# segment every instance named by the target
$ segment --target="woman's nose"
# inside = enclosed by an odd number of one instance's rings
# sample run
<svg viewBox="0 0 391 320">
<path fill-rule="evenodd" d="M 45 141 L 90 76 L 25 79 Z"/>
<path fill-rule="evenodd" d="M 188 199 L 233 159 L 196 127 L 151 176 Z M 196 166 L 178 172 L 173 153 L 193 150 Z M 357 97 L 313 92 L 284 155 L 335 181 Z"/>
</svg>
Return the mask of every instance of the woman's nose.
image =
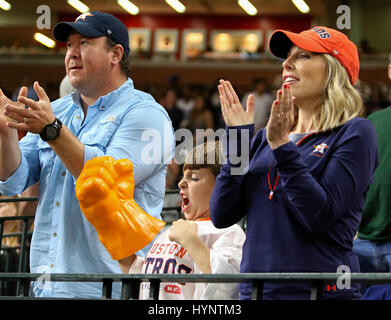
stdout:
<svg viewBox="0 0 391 320">
<path fill-rule="evenodd" d="M 287 70 L 291 70 L 293 67 L 292 61 L 291 57 L 288 57 L 287 60 L 286 58 L 282 64 L 283 68 Z"/>
</svg>

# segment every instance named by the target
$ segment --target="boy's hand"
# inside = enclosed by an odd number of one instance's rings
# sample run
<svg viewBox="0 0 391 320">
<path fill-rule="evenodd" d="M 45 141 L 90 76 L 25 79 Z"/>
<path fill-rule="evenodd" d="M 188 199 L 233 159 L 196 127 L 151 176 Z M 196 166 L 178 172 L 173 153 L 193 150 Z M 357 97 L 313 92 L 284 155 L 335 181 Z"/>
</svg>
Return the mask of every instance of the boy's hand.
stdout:
<svg viewBox="0 0 391 320">
<path fill-rule="evenodd" d="M 170 241 L 172 241 L 176 242 L 186 248 L 187 247 L 189 243 L 193 242 L 194 240 L 198 240 L 198 227 L 196 223 L 194 222 L 180 219 L 174 222 L 173 222 L 172 226 L 169 231 L 169 235 L 168 236 Z"/>
<path fill-rule="evenodd" d="M 79 201 L 81 209 L 88 221 L 93 225 L 97 232 L 101 242 L 106 248 L 114 260 L 119 260 L 129 256 L 146 246 L 158 234 L 166 223 L 149 215 L 143 211 L 133 199 L 134 187 L 133 166 L 130 160 L 125 159 L 115 160 L 111 157 L 105 156 L 95 158 L 87 161 L 76 183 L 76 195 Z"/>
<path fill-rule="evenodd" d="M 198 234 L 198 226 L 196 222 L 190 221 L 180 219 L 180 220 L 174 222 L 172 226 L 169 231 L 168 237 L 170 241 L 173 241 L 179 244 L 186 249 L 192 258 L 198 266 L 200 268 L 201 272 L 206 274 L 212 272 L 210 261 L 210 250 L 202 240 Z"/>
</svg>

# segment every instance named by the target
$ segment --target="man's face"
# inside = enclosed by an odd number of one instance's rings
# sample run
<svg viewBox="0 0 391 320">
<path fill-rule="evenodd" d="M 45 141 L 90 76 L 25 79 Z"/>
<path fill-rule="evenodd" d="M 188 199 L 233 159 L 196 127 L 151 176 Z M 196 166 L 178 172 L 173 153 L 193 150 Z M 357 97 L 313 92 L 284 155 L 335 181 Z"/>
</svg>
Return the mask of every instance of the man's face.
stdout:
<svg viewBox="0 0 391 320">
<path fill-rule="evenodd" d="M 391 64 L 389 64 L 388 67 L 388 74 L 390 81 L 391 79 Z"/>
<path fill-rule="evenodd" d="M 67 50 L 65 58 L 65 63 L 66 71 L 70 81 L 71 85 L 80 91 L 84 94 L 88 94 L 93 93 L 90 91 L 99 91 L 101 86 L 104 84 L 107 79 L 111 64 L 111 51 L 107 49 L 105 37 L 89 38 L 73 31 L 68 37 L 67 46 Z"/>
</svg>

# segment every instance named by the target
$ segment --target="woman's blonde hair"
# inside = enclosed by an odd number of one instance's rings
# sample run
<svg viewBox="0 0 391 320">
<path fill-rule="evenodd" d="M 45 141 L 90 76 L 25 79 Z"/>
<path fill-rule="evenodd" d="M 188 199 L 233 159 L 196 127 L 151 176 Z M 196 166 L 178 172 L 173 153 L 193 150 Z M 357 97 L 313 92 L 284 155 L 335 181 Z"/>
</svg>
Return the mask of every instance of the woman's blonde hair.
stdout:
<svg viewBox="0 0 391 320">
<path fill-rule="evenodd" d="M 342 125 L 348 121 L 358 116 L 363 116 L 364 112 L 364 108 L 361 96 L 356 90 L 350 82 L 347 72 L 340 62 L 330 55 L 328 54 L 324 54 L 327 64 L 328 69 L 327 74 L 327 80 L 325 86 L 323 100 L 320 106 L 315 109 L 313 120 L 313 123 L 317 131 L 325 131 L 330 130 Z"/>
</svg>

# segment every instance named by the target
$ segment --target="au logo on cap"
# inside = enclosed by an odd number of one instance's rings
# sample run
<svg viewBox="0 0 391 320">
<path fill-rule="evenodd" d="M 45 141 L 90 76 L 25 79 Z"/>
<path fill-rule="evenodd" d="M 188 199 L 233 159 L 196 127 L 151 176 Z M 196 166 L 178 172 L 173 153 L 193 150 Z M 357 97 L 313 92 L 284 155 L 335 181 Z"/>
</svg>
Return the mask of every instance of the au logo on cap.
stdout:
<svg viewBox="0 0 391 320">
<path fill-rule="evenodd" d="M 75 21 L 79 20 L 80 19 L 85 20 L 87 16 L 92 16 L 94 15 L 88 12 L 86 13 L 84 13 L 78 16 Z"/>
</svg>

